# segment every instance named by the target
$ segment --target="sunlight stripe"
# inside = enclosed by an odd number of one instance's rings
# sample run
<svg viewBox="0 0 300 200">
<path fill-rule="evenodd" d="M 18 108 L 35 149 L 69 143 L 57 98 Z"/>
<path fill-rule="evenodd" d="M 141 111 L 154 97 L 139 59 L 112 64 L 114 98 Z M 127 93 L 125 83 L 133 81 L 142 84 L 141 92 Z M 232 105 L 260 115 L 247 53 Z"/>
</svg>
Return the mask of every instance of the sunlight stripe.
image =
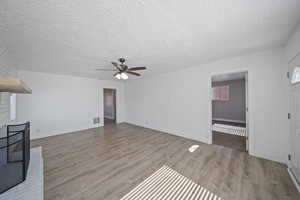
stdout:
<svg viewBox="0 0 300 200">
<path fill-rule="evenodd" d="M 149 200 L 154 199 L 156 199 L 161 196 L 163 192 L 167 191 L 171 184 L 164 184 L 160 187 L 158 187 L 160 188 L 148 198 Z M 170 176 L 168 180 L 167 179 L 163 181 L 165 182 L 167 181 L 170 182 L 175 182 L 173 181 L 177 178 L 178 174 L 177 176 L 175 171 L 173 171 L 172 175 L 174 176 Z"/>
<path fill-rule="evenodd" d="M 161 173 L 164 174 L 160 176 L 156 179 L 155 179 L 150 183 L 146 185 L 146 188 L 148 189 L 140 191 L 139 195 L 135 196 L 133 199 L 133 200 L 138 199 L 136 200 L 143 199 L 144 196 L 148 194 L 157 183 L 160 183 L 161 179 L 167 175 L 170 171 L 169 170 L 165 170 Z M 145 197 L 144 199 L 146 199 Z"/>
<path fill-rule="evenodd" d="M 193 194 L 190 199 L 195 199 L 195 198 L 198 193 L 198 192 L 202 192 L 203 188 L 198 186 L 197 187 L 197 188 Z"/>
<path fill-rule="evenodd" d="M 137 186 L 122 198 L 120 200 L 224 200 L 197 184 L 191 180 L 172 169 L 166 166 L 164 166 L 154 173 L 149 177 L 143 181 Z"/>
<path fill-rule="evenodd" d="M 170 181 L 168 180 L 173 178 L 172 174 L 176 173 L 174 172 L 176 171 L 170 171 L 169 175 L 168 173 L 166 177 L 163 177 L 163 180 L 158 183 L 155 186 L 154 184 L 154 189 L 145 196 L 142 198 L 147 199 L 148 199 L 152 196 L 156 194 L 159 190 L 159 188 L 163 188 L 162 187 L 167 184 L 165 184 L 163 183 Z"/>
<path fill-rule="evenodd" d="M 172 191 L 176 191 L 179 186 L 181 182 L 184 178 L 184 177 L 179 175 L 180 178 L 175 182 L 174 187 L 173 186 L 171 191 L 170 189 L 166 195 L 166 199 L 167 198 L 166 200 L 168 200 L 170 199 L 172 195 L 170 195 L 174 192 Z"/>
<path fill-rule="evenodd" d="M 136 190 L 133 194 L 127 197 L 126 199 L 131 199 L 131 197 L 134 198 L 136 196 L 142 191 L 146 189 L 147 189 L 148 185 L 152 183 L 152 182 L 157 180 L 158 179 L 163 175 L 164 175 L 164 170 L 163 170 L 159 173 L 158 173 L 149 180 L 150 179 L 146 179 L 143 183 L 142 188 L 141 186 L 140 190 Z"/>
<path fill-rule="evenodd" d="M 139 185 L 139 186 L 141 190 L 146 183 L 148 182 L 146 181 L 151 181 L 154 177 L 155 179 L 155 176 L 165 169 L 165 166 L 164 166 L 161 168 L 145 180 Z M 130 192 L 121 199 L 126 199 L 132 196 L 137 192 L 140 190 L 133 190 Z"/>
</svg>

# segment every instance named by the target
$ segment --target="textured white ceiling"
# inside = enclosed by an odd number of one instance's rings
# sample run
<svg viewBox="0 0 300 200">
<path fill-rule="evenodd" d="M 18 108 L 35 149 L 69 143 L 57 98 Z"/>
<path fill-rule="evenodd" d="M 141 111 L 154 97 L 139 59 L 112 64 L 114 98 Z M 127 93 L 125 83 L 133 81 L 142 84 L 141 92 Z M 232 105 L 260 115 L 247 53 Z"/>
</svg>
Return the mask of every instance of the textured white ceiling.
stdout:
<svg viewBox="0 0 300 200">
<path fill-rule="evenodd" d="M 237 55 L 256 50 L 282 45 L 300 19 L 300 0 L 228 0 L 224 1 L 210 0 L 192 0 L 186 1 L 164 0 L 0 0 L 0 43 L 7 45 L 10 56 L 18 65 L 20 69 L 90 77 L 111 78 L 112 73 L 93 71 L 97 67 L 110 67 L 110 61 L 116 60 L 120 57 L 126 57 L 129 65 L 139 65 L 149 67 L 145 75 L 161 73 L 198 65 L 201 63 L 220 58 Z"/>
</svg>

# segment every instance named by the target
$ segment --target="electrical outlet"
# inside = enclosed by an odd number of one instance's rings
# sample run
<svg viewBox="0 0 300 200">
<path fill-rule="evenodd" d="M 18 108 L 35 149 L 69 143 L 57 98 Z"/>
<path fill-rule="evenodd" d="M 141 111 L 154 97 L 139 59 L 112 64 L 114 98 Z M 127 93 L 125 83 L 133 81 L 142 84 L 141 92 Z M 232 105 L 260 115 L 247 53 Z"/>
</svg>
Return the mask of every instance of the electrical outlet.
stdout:
<svg viewBox="0 0 300 200">
<path fill-rule="evenodd" d="M 93 117 L 93 124 L 99 124 L 100 122 L 100 118 L 99 117 L 95 117 L 94 119 Z"/>
</svg>

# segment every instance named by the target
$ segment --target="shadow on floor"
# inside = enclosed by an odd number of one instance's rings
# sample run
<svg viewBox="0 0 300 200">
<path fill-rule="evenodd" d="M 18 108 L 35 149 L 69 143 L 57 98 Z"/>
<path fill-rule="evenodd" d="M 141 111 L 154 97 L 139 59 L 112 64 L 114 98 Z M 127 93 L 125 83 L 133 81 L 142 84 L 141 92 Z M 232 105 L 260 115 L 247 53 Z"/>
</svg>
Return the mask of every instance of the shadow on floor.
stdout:
<svg viewBox="0 0 300 200">
<path fill-rule="evenodd" d="M 246 137 L 235 135 L 234 135 L 223 133 L 213 131 L 213 144 L 219 145 L 227 147 L 244 152 L 246 152 Z"/>
<path fill-rule="evenodd" d="M 115 121 L 115 119 L 112 119 L 104 118 L 104 125 L 107 125 L 116 124 Z"/>
</svg>

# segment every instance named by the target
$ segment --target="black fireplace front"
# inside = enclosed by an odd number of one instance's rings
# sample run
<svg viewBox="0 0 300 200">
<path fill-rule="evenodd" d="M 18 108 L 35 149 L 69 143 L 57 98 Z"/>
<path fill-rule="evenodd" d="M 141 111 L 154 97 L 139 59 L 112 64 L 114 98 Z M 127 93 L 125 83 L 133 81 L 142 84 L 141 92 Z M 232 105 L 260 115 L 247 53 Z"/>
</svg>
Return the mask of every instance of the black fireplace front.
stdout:
<svg viewBox="0 0 300 200">
<path fill-rule="evenodd" d="M 28 122 L 24 124 L 12 125 L 8 125 L 6 131 L 6 137 L 0 138 L 0 194 L 4 192 L 22 182 L 25 181 L 29 164 L 30 158 L 30 123 Z"/>
</svg>

